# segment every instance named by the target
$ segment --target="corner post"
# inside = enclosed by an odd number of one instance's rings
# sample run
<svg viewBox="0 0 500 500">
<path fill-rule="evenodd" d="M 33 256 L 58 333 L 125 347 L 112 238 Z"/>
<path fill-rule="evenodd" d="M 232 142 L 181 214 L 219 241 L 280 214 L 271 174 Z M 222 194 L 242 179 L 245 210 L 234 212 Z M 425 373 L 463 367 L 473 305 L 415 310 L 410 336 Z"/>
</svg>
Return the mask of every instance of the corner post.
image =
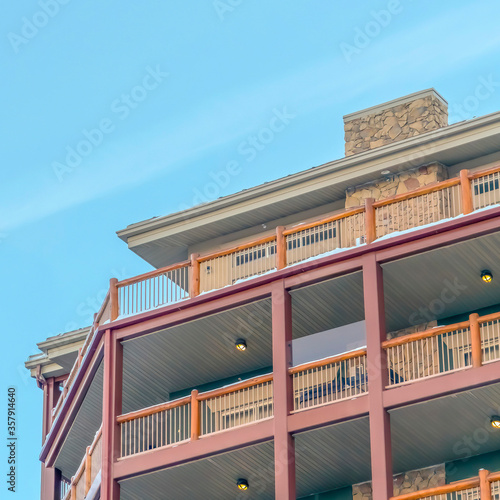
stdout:
<svg viewBox="0 0 500 500">
<path fill-rule="evenodd" d="M 191 393 L 191 432 L 190 437 L 191 435 L 191 441 L 199 440 L 200 430 L 200 414 L 199 409 L 198 390 L 194 389 Z"/>
<path fill-rule="evenodd" d="M 480 487 L 480 496 L 481 500 L 490 500 L 492 499 L 491 492 L 491 485 L 488 479 L 489 471 L 484 469 L 480 469 L 479 471 Z"/>
<path fill-rule="evenodd" d="M 366 198 L 365 201 L 365 223 L 366 243 L 368 244 L 373 242 L 376 238 L 376 224 L 375 209 L 373 205 L 375 200 L 372 198 Z"/>
<path fill-rule="evenodd" d="M 472 367 L 476 368 L 482 366 L 482 356 L 481 339 L 479 319 L 479 313 L 474 313 L 469 316 L 470 325 L 471 341 Z"/>
<path fill-rule="evenodd" d="M 198 259 L 200 254 L 194 253 L 190 256 L 191 265 L 190 286 L 189 288 L 190 298 L 194 298 L 200 294 L 200 263 Z"/>
<path fill-rule="evenodd" d="M 119 313 L 118 290 L 117 284 L 118 280 L 116 278 L 110 278 L 110 293 L 111 315 L 111 321 L 114 321 L 118 317 Z"/>
<path fill-rule="evenodd" d="M 114 464 L 120 456 L 120 427 L 117 421 L 117 417 L 122 411 L 122 387 L 123 365 L 123 351 L 122 344 L 113 337 L 113 331 L 109 329 L 104 332 L 103 387 L 103 412 L 102 435 L 102 456 L 101 479 L 101 500 L 114 500 L 119 498 L 119 484 L 114 478 Z"/>
<path fill-rule="evenodd" d="M 463 214 L 468 214 L 473 212 L 473 199 L 471 186 L 471 182 L 469 178 L 467 169 L 460 170 L 460 182 L 461 190 L 462 208 Z"/>
<path fill-rule="evenodd" d="M 276 229 L 277 244 L 276 247 L 276 265 L 278 270 L 285 268 L 287 264 L 286 247 L 286 238 L 284 234 L 285 226 L 277 226 Z"/>
<path fill-rule="evenodd" d="M 289 372 L 292 362 L 291 344 L 292 338 L 292 320 L 291 297 L 289 293 L 284 287 L 284 282 L 277 282 L 272 292 L 272 343 L 273 375 L 274 425 L 275 492 L 275 499 L 280 500 L 296 500 L 295 453 L 295 445 L 293 436 L 288 432 L 288 415 L 293 409 L 293 383 Z"/>
<path fill-rule="evenodd" d="M 366 329 L 368 382 L 369 414 L 371 461 L 373 500 L 386 500 L 393 496 L 392 452 L 391 441 L 390 416 L 384 407 L 383 398 L 383 392 L 388 381 L 388 373 L 386 352 L 382 347 L 381 342 L 386 338 L 383 275 L 381 266 L 376 260 L 376 254 L 369 254 L 364 257 L 363 268 L 363 286 Z"/>
</svg>

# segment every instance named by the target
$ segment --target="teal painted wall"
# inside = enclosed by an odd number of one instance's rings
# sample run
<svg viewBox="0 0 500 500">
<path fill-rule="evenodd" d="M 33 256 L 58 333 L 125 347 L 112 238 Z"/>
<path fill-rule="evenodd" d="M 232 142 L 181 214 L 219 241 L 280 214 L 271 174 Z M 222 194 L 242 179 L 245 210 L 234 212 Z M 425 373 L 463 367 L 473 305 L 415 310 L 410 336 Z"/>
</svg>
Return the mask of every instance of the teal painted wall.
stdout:
<svg viewBox="0 0 500 500">
<path fill-rule="evenodd" d="M 352 500 L 352 487 L 350 486 L 344 488 L 309 496 L 305 497 L 301 497 L 300 500 Z"/>
<path fill-rule="evenodd" d="M 481 316 L 498 312 L 500 311 L 500 303 L 495 305 L 476 310 L 472 310 L 461 314 L 438 320 L 438 325 L 448 325 L 468 320 L 471 313 L 477 312 Z"/>
<path fill-rule="evenodd" d="M 495 472 L 500 471 L 500 451 L 493 452 L 464 459 L 446 463 L 446 482 L 448 483 L 477 476 L 479 469 L 483 468 L 488 470 L 491 472 Z"/>
<path fill-rule="evenodd" d="M 170 400 L 178 399 L 179 398 L 190 395 L 190 394 L 193 389 L 197 389 L 200 393 L 205 392 L 219 388 L 224 386 L 242 381 L 258 376 L 270 373 L 272 372 L 272 367 L 268 367 L 261 369 L 220 380 L 190 388 L 175 392 L 170 394 Z"/>
</svg>

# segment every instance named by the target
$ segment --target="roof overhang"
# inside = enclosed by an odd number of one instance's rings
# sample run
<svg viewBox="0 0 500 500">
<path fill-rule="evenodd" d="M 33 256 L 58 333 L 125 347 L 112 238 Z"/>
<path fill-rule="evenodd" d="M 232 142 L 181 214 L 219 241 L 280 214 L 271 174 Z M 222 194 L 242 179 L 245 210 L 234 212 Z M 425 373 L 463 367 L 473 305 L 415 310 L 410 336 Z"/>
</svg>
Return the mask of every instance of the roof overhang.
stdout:
<svg viewBox="0 0 500 500">
<path fill-rule="evenodd" d="M 136 223 L 117 233 L 120 238 L 128 244 L 129 248 L 156 268 L 185 259 L 188 246 L 267 223 L 344 198 L 346 188 L 381 178 L 381 170 L 390 170 L 395 173 L 436 161 L 450 166 L 500 151 L 500 112 L 459 123 L 372 150 L 337 160 L 200 205 L 195 206 L 186 210 Z"/>
<path fill-rule="evenodd" d="M 87 327 L 55 336 L 51 337 L 44 341 L 37 344 L 37 346 L 42 352 L 29 357 L 24 366 L 29 370 L 33 378 L 37 378 L 37 372 L 40 366 L 40 373 L 44 378 L 54 377 L 58 377 L 69 373 L 75 361 L 79 348 L 83 345 L 91 327 Z"/>
</svg>

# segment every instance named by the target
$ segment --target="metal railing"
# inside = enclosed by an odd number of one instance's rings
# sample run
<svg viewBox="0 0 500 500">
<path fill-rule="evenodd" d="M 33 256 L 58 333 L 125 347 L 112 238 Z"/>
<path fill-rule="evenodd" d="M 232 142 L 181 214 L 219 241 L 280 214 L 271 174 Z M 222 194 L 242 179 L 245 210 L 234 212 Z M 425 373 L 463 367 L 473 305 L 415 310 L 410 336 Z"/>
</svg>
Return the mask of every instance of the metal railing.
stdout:
<svg viewBox="0 0 500 500">
<path fill-rule="evenodd" d="M 368 379 L 366 361 L 366 348 L 348 353 L 290 368 L 289 372 L 293 377 L 294 405 L 294 412 L 338 401 L 355 397 L 368 392 Z"/>
</svg>

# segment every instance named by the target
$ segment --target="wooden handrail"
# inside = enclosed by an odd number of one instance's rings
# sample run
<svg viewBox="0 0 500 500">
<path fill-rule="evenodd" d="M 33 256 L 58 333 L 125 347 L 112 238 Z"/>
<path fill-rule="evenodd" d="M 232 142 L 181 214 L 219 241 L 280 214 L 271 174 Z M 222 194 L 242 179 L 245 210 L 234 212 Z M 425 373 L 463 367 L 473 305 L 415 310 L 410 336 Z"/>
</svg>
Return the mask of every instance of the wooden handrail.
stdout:
<svg viewBox="0 0 500 500">
<path fill-rule="evenodd" d="M 110 291 L 108 288 L 108 291 L 102 304 L 100 308 L 95 317 L 95 323 L 99 324 L 100 320 L 101 319 L 103 314 L 110 299 Z"/>
<path fill-rule="evenodd" d="M 487 478 L 489 482 L 500 481 L 500 471 L 496 472 L 493 472 L 489 473 Z"/>
<path fill-rule="evenodd" d="M 493 321 L 498 320 L 500 319 L 500 312 L 496 312 L 488 315 L 483 316 L 478 318 L 478 322 L 481 323 L 479 324 Z"/>
<path fill-rule="evenodd" d="M 282 235 L 287 236 L 308 229 L 331 222 L 364 212 L 364 206 L 351 209 L 348 209 L 334 215 L 314 221 L 307 223 L 295 225 L 289 229 L 284 230 Z"/>
<path fill-rule="evenodd" d="M 226 249 L 218 251 L 199 257 L 198 260 L 201 263 L 215 258 L 220 257 L 243 250 L 259 245 L 267 243 L 276 240 L 276 235 L 274 234 L 267 237 L 257 239 L 250 242 Z"/>
<path fill-rule="evenodd" d="M 191 396 L 187 396 L 182 398 L 139 410 L 124 414 L 117 417 L 117 422 L 121 424 L 125 422 L 144 417 L 163 411 L 188 404 L 191 402 Z M 228 386 L 220 388 L 200 394 L 197 394 L 197 400 L 201 401 L 231 393 L 235 391 L 244 389 L 252 386 L 271 381 L 273 378 L 273 374 L 267 374 L 262 376 L 256 377 Z"/>
<path fill-rule="evenodd" d="M 485 176 L 500 172 L 500 164 L 499 166 L 493 167 L 490 168 L 469 173 L 469 177 L 471 180 L 479 178 Z"/>
<path fill-rule="evenodd" d="M 145 417 L 164 411 L 178 407 L 182 406 L 190 402 L 190 398 L 191 397 L 187 396 L 182 398 L 167 402 L 157 405 L 139 410 L 123 414 L 117 417 L 117 422 L 122 423 L 139 418 Z"/>
<path fill-rule="evenodd" d="M 73 499 L 76 492 L 76 488 L 77 484 L 80 480 L 85 472 L 85 486 L 84 490 L 86 495 L 90 489 L 91 473 L 91 457 L 100 438 L 102 434 L 102 423 L 93 440 L 92 444 L 86 448 L 86 452 L 84 457 L 80 465 L 75 474 L 71 479 L 70 485 L 71 497 Z"/>
<path fill-rule="evenodd" d="M 427 194 L 460 184 L 460 177 L 456 177 L 444 181 L 436 182 L 420 188 L 387 198 L 380 200 L 376 201 L 373 205 L 375 208 L 379 208 L 383 206 L 402 201 L 423 195 Z"/>
<path fill-rule="evenodd" d="M 422 332 L 418 332 L 398 337 L 382 342 L 382 347 L 385 349 L 401 345 L 418 340 L 435 336 L 457 330 L 468 328 L 470 325 L 469 321 L 459 323 L 437 327 L 426 330 Z"/>
<path fill-rule="evenodd" d="M 186 260 L 179 263 L 174 264 L 157 269 L 134 277 L 122 280 L 117 283 L 117 287 L 119 288 L 140 282 L 141 281 L 158 276 L 167 272 L 186 267 L 190 267 L 190 261 Z"/>
<path fill-rule="evenodd" d="M 252 378 L 238 383 L 217 389 L 203 393 L 198 395 L 198 400 L 200 401 L 207 400 L 212 398 L 217 397 L 237 391 L 268 382 L 273 381 L 273 373 Z"/>
<path fill-rule="evenodd" d="M 295 374 L 304 371 L 320 367 L 325 365 L 343 361 L 366 355 L 367 352 L 366 347 L 358 350 L 345 353 L 314 361 L 295 366 L 288 369 L 290 375 Z"/>
<path fill-rule="evenodd" d="M 397 496 L 391 497 L 391 500 L 418 500 L 429 497 L 448 493 L 453 492 L 460 491 L 471 488 L 478 487 L 480 483 L 479 477 L 475 477 L 466 480 L 432 488 L 426 490 L 422 490 Z"/>
</svg>

